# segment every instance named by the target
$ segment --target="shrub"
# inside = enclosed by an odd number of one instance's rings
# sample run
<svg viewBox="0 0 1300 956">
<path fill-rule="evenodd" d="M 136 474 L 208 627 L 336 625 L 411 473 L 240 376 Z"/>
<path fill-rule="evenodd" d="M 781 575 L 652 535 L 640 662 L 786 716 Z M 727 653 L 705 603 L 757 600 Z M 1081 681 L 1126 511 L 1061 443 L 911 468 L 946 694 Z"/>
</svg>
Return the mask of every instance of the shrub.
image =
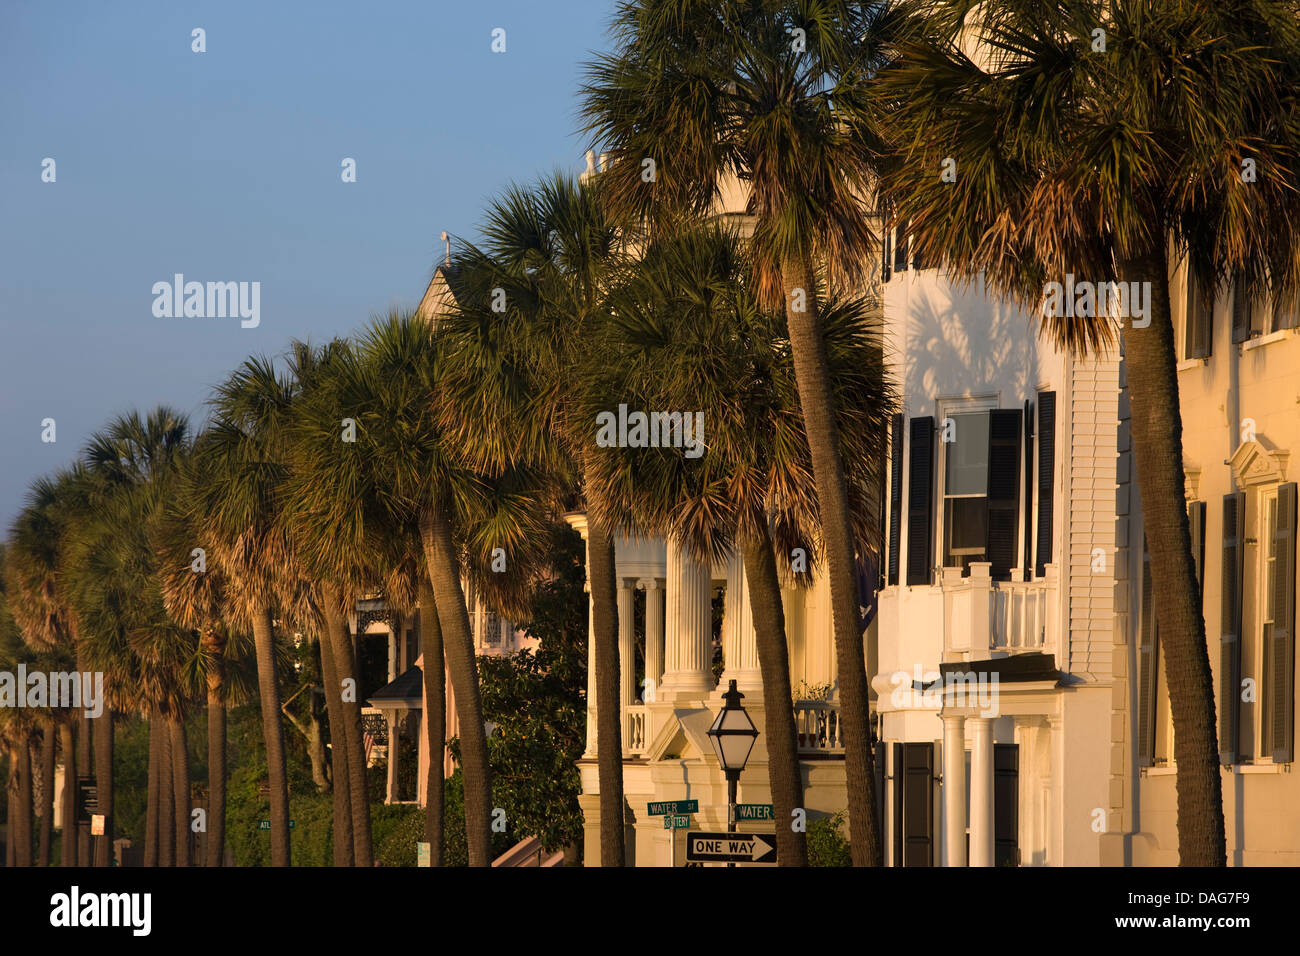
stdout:
<svg viewBox="0 0 1300 956">
<path fill-rule="evenodd" d="M 840 811 L 831 816 L 809 821 L 806 837 L 809 865 L 817 867 L 851 867 L 851 854 L 849 841 L 842 835 L 842 828 L 846 819 L 846 811 Z"/>
</svg>

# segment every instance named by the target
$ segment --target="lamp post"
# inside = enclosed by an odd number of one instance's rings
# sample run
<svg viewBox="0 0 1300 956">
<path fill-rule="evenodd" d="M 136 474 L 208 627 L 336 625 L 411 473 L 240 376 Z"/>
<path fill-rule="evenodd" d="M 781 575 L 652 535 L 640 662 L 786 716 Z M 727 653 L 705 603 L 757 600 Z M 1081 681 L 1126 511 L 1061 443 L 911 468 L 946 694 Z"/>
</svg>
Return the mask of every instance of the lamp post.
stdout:
<svg viewBox="0 0 1300 956">
<path fill-rule="evenodd" d="M 740 702 L 744 695 L 737 690 L 735 679 L 729 681 L 729 689 L 723 696 L 726 705 L 718 714 L 708 733 L 711 742 L 728 782 L 728 832 L 736 833 L 736 809 L 738 780 L 748 759 L 758 732 Z M 728 867 L 733 867 L 735 863 L 728 863 Z"/>
</svg>

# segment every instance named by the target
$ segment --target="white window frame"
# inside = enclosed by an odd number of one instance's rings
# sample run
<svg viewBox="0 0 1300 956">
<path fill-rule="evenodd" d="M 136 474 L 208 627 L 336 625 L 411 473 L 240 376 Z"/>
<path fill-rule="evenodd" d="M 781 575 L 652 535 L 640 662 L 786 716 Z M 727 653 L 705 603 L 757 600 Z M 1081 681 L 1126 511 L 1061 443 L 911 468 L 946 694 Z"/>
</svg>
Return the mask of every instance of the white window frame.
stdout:
<svg viewBox="0 0 1300 956">
<path fill-rule="evenodd" d="M 937 491 L 932 546 L 938 573 L 941 577 L 946 548 L 944 540 L 945 527 L 947 464 L 948 443 L 942 440 L 944 420 L 962 414 L 989 412 L 1000 409 L 1000 395 L 995 394 L 967 397 L 941 398 L 937 400 L 938 426 L 937 444 L 940 452 L 936 457 L 937 479 Z"/>
</svg>

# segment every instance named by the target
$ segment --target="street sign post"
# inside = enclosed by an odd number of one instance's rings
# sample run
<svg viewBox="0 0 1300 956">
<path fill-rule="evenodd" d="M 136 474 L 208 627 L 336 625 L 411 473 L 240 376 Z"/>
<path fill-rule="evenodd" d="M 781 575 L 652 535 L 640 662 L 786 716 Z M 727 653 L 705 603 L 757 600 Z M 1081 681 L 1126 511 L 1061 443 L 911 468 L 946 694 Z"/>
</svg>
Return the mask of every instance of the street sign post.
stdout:
<svg viewBox="0 0 1300 956">
<path fill-rule="evenodd" d="M 687 837 L 687 862 L 714 862 L 768 864 L 776 864 L 776 849 L 774 836 L 767 834 L 688 832 Z"/>
<path fill-rule="evenodd" d="M 774 819 L 773 805 L 765 804 L 737 804 L 736 811 L 736 821 L 768 821 Z"/>
</svg>

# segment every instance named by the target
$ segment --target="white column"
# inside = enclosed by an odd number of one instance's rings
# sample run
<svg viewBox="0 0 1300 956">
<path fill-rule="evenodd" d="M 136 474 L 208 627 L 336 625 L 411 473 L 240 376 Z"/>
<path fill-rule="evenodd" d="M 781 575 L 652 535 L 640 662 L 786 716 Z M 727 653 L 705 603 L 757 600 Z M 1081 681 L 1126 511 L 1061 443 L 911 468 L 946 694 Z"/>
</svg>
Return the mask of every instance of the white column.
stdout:
<svg viewBox="0 0 1300 956">
<path fill-rule="evenodd" d="M 386 714 L 388 729 L 388 741 L 387 752 L 388 762 L 386 788 L 386 802 L 390 804 L 394 803 L 398 795 L 399 753 L 400 749 L 398 745 L 398 723 L 396 710 L 388 710 Z"/>
<path fill-rule="evenodd" d="M 667 574 L 665 660 L 665 672 L 659 690 L 659 699 L 699 698 L 708 695 L 715 687 L 711 667 L 712 636 L 711 631 L 711 573 L 708 565 L 695 559 L 676 542 L 670 539 L 667 549 Z"/>
<path fill-rule="evenodd" d="M 640 579 L 639 584 L 645 591 L 646 612 L 645 619 L 645 677 L 650 683 L 639 689 L 641 698 L 649 704 L 655 697 L 650 688 L 658 689 L 663 675 L 665 646 L 664 607 L 665 590 L 658 579 L 652 578 Z"/>
<path fill-rule="evenodd" d="M 584 587 L 588 605 L 588 662 L 586 744 L 584 757 L 596 757 L 597 751 L 596 700 L 597 700 L 594 626 L 594 607 L 588 582 Z"/>
<path fill-rule="evenodd" d="M 388 680 L 391 684 L 398 677 L 398 644 L 397 629 L 400 625 L 395 622 L 397 618 L 390 620 L 388 644 Z"/>
<path fill-rule="evenodd" d="M 726 686 L 729 680 L 735 679 L 739 690 L 750 699 L 762 697 L 762 680 L 759 666 L 748 584 L 742 557 L 736 551 L 729 560 L 722 633 L 725 670 L 719 686 Z"/>
<path fill-rule="evenodd" d="M 1050 755 L 1050 778 L 1051 782 L 1048 812 L 1047 831 L 1050 835 L 1047 865 L 1054 866 L 1065 865 L 1063 825 L 1064 821 L 1065 775 L 1064 766 L 1066 753 L 1063 716 L 1051 715 L 1046 718 L 1049 729 Z"/>
<path fill-rule="evenodd" d="M 943 723 L 943 798 L 944 840 L 942 866 L 960 867 L 966 864 L 966 834 L 965 827 L 966 815 L 964 715 L 946 715 L 942 717 Z"/>
<path fill-rule="evenodd" d="M 995 865 L 994 772 L 994 747 L 992 719 L 972 716 L 969 720 L 971 729 L 970 840 L 970 866 L 991 867 Z"/>
<path fill-rule="evenodd" d="M 636 579 L 619 578 L 618 583 L 617 599 L 619 663 L 620 669 L 620 723 L 624 748 L 628 747 L 627 710 L 636 700 L 634 601 Z"/>
</svg>

